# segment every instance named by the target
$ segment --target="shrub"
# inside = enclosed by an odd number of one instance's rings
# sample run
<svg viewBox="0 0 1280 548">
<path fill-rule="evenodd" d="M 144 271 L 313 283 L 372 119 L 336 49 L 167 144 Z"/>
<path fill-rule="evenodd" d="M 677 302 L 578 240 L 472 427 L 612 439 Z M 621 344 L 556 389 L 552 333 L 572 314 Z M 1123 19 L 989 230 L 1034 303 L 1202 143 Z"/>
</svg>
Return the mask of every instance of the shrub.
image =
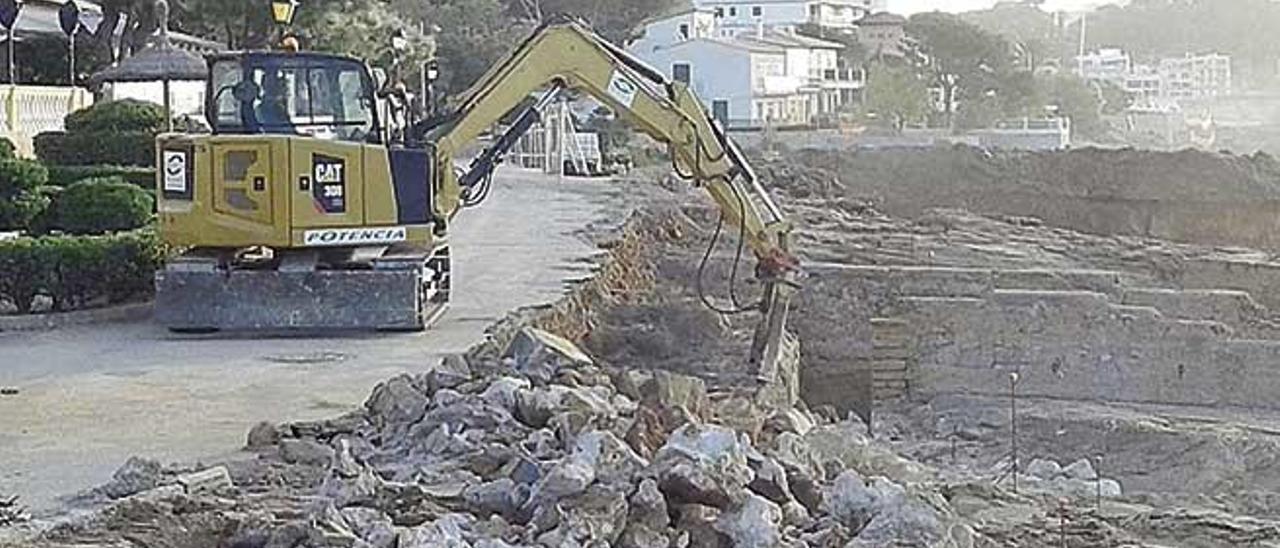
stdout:
<svg viewBox="0 0 1280 548">
<path fill-rule="evenodd" d="M 90 132 L 48 132 L 37 135 L 34 139 L 35 154 L 46 165 L 73 166 L 115 165 L 122 166 L 136 166 L 153 168 L 155 164 L 155 133 L 144 131 L 115 132 L 111 131 L 94 131 Z"/>
<path fill-rule="evenodd" d="M 25 237 L 0 242 L 0 299 L 8 301 L 21 313 L 31 313 L 35 297 L 43 295 L 51 298 L 54 311 L 65 311 L 100 303 L 117 303 L 151 291 L 155 271 L 163 262 L 163 249 L 155 235 L 146 231 L 104 236 L 50 236 L 35 238 Z"/>
<path fill-rule="evenodd" d="M 71 133 L 118 132 L 145 132 L 154 134 L 164 130 L 166 125 L 163 107 L 157 104 L 130 99 L 116 101 L 102 102 L 67 115 L 65 119 L 65 128 Z"/>
<path fill-rule="evenodd" d="M 0 160 L 14 159 L 17 157 L 16 152 L 16 148 L 12 141 L 4 137 L 0 137 Z"/>
<path fill-rule="evenodd" d="M 94 178 L 115 177 L 121 177 L 130 183 L 145 189 L 153 189 L 157 186 L 155 180 L 156 172 L 155 168 L 104 165 L 84 166 L 54 165 L 48 167 L 48 184 L 52 186 L 65 187 L 82 180 Z"/>
<path fill-rule="evenodd" d="M 117 177 L 82 180 L 67 187 L 59 193 L 50 216 L 49 228 L 59 229 L 68 233 L 84 235 L 133 230 L 144 226 L 151 220 L 154 209 L 154 201 L 150 193 Z"/>
<path fill-rule="evenodd" d="M 24 229 L 49 206 L 49 200 L 38 191 L 47 181 L 47 172 L 43 166 L 36 162 L 18 159 L 0 160 L 0 230 L 19 230 Z"/>
</svg>

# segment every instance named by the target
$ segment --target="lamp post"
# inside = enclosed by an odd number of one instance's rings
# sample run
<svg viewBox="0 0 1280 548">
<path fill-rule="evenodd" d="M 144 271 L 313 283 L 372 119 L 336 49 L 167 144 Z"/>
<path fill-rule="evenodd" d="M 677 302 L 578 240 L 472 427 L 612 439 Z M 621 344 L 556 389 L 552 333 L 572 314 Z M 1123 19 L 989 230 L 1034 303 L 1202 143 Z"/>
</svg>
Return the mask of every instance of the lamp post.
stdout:
<svg viewBox="0 0 1280 548">
<path fill-rule="evenodd" d="M 296 16 L 297 9 L 300 3 L 299 0 L 271 0 L 271 6 L 273 22 L 276 24 L 280 31 L 281 41 L 284 37 L 285 28 L 292 25 Z"/>
<path fill-rule="evenodd" d="M 69 83 L 73 88 L 76 84 L 76 59 L 75 54 L 76 40 L 76 35 L 82 27 L 81 10 L 76 0 L 68 0 L 59 11 L 59 20 L 60 26 L 64 33 L 67 34 L 69 42 Z"/>
<path fill-rule="evenodd" d="M 24 4 L 25 0 L 0 0 L 0 24 L 2 24 L 7 28 L 8 60 L 8 75 L 10 86 L 16 85 L 16 78 L 14 44 L 15 40 L 16 22 Z"/>
<path fill-rule="evenodd" d="M 435 113 L 435 105 L 434 82 L 438 80 L 439 76 L 439 63 L 435 58 L 425 62 L 423 67 L 422 78 L 423 82 L 422 87 L 422 105 L 425 112 L 425 118 L 431 118 Z"/>
</svg>

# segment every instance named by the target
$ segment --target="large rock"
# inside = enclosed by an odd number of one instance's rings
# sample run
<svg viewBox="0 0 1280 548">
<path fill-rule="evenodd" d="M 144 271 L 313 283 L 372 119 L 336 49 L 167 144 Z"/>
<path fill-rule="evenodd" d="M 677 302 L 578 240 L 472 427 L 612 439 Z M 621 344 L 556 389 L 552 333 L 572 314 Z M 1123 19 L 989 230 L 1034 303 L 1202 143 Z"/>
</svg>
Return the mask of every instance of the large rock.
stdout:
<svg viewBox="0 0 1280 548">
<path fill-rule="evenodd" d="M 422 418 L 430 404 L 428 396 L 419 389 L 408 375 L 402 375 L 379 384 L 365 403 L 365 407 L 374 423 L 379 426 L 390 424 L 410 424 L 416 422 Z"/>
<path fill-rule="evenodd" d="M 613 546 L 622 534 L 626 523 L 628 504 L 624 493 L 616 489 L 597 484 L 583 494 L 563 501 L 559 505 L 540 508 L 540 511 L 556 512 L 558 524 L 554 529 L 539 536 L 537 544 L 549 548 L 559 548 L 567 546 Z"/>
<path fill-rule="evenodd" d="M 1079 480 L 1096 480 L 1097 476 L 1096 472 L 1091 462 L 1087 459 L 1080 459 L 1062 469 L 1063 474 L 1068 477 Z"/>
<path fill-rule="evenodd" d="M 519 485 L 510 478 L 501 478 L 497 480 L 468 487 L 463 491 L 462 496 L 471 512 L 483 518 L 496 514 L 511 520 L 517 513 L 528 494 L 528 487 Z"/>
<path fill-rule="evenodd" d="M 715 523 L 715 528 L 732 540 L 734 548 L 775 548 L 782 544 L 780 530 L 783 514 L 782 510 L 775 504 L 764 498 L 756 495 L 751 495 L 738 507 L 722 514 Z"/>
<path fill-rule="evenodd" d="M 876 509 L 877 501 L 877 494 L 865 484 L 863 480 L 855 471 L 847 470 L 839 475 L 825 494 L 822 507 L 823 511 L 838 520 L 839 523 L 851 530 L 858 530 L 869 521 Z"/>
<path fill-rule="evenodd" d="M 350 529 L 356 536 L 366 543 L 369 548 L 395 548 L 398 536 L 393 526 L 391 518 L 382 511 L 367 507 L 354 506 L 342 509 L 339 513 Z"/>
<path fill-rule="evenodd" d="M 334 452 L 330 447 L 313 440 L 287 439 L 280 442 L 280 456 L 286 463 L 310 466 L 323 466 L 328 465 L 333 457 Z"/>
<path fill-rule="evenodd" d="M 517 410 L 517 402 L 516 395 L 518 391 L 530 388 L 529 380 L 511 377 L 502 377 L 492 381 L 482 393 L 480 398 L 491 405 L 505 409 L 515 417 Z"/>
<path fill-rule="evenodd" d="M 891 545 L 908 546 L 939 546 L 945 538 L 943 522 L 938 510 L 920 497 L 909 495 L 904 487 L 878 476 L 872 482 L 870 489 L 874 495 L 873 516 L 850 545 L 850 548 L 867 548 Z"/>
<path fill-rule="evenodd" d="M 657 409 L 672 408 L 683 408 L 697 417 L 706 417 L 710 410 L 705 382 L 699 378 L 659 370 L 654 372 L 652 376 L 639 387 L 640 403 Z"/>
<path fill-rule="evenodd" d="M 747 485 L 750 490 L 781 506 L 795 501 L 790 489 L 787 475 L 784 468 L 774 460 L 759 454 L 751 454 L 748 458 L 748 462 L 754 472 L 755 478 Z"/>
<path fill-rule="evenodd" d="M 552 504 L 560 500 L 584 492 L 590 485 L 598 480 L 601 485 L 615 485 L 622 490 L 631 484 L 631 479 L 648 465 L 624 443 L 609 432 L 593 431 L 585 433 L 579 437 L 572 452 L 536 483 L 526 506 L 530 509 Z"/>
<path fill-rule="evenodd" d="M 466 540 L 466 533 L 470 528 L 475 519 L 465 514 L 446 514 L 433 522 L 417 527 L 398 531 L 398 548 L 473 548 L 471 543 Z"/>
<path fill-rule="evenodd" d="M 596 418 L 608 418 L 616 415 L 610 403 L 610 391 L 603 387 L 576 388 L 558 385 L 528 390 L 519 390 L 515 393 L 516 417 L 524 424 L 534 428 L 547 427 L 553 417 L 567 413 L 576 413 L 588 420 Z"/>
<path fill-rule="evenodd" d="M 101 493 L 112 499 L 120 499 L 155 488 L 160 484 L 162 473 L 162 466 L 157 461 L 136 457 L 132 457 L 114 473 L 111 481 L 98 488 Z"/>
<path fill-rule="evenodd" d="M 554 334 L 531 327 L 525 327 L 512 340 L 503 354 L 503 360 L 509 360 L 515 370 L 538 384 L 545 384 L 550 382 L 561 368 L 576 365 L 592 365 L 592 359 L 570 341 Z"/>
<path fill-rule="evenodd" d="M 635 494 L 631 495 L 626 527 L 617 545 L 623 548 L 668 548 L 671 541 L 669 530 L 671 524 L 666 502 L 655 481 L 647 478 L 639 484 Z"/>
<path fill-rule="evenodd" d="M 473 374 L 468 362 L 465 357 L 457 355 L 449 355 L 442 358 L 436 366 L 424 374 L 424 382 L 428 394 L 434 395 L 441 390 L 458 388 L 472 379 Z"/>
<path fill-rule="evenodd" d="M 666 444 L 656 453 L 651 472 L 658 479 L 661 490 L 674 502 L 682 504 L 697 504 L 723 509 L 741 502 L 747 494 L 745 488 L 755 477 L 747 461 L 748 445 L 732 430 L 719 426 L 690 424 L 674 432 Z"/>
<path fill-rule="evenodd" d="M 1035 459 L 1025 468 L 1025 473 L 1031 476 L 1045 480 L 1052 480 L 1062 475 L 1062 467 L 1056 462 L 1052 460 L 1042 459 Z"/>
</svg>

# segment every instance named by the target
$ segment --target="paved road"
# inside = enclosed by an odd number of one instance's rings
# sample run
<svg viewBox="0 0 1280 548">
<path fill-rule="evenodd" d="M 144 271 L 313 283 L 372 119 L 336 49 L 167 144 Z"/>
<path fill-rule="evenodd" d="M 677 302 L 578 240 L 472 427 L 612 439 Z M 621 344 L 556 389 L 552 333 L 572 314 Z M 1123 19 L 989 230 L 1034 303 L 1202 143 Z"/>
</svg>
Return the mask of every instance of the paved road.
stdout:
<svg viewBox="0 0 1280 548">
<path fill-rule="evenodd" d="M 567 281 L 586 277 L 595 249 L 574 233 L 594 222 L 621 222 L 626 203 L 607 182 L 565 181 L 511 170 L 502 172 L 493 196 L 482 208 L 464 212 L 455 228 L 455 302 L 436 328 L 424 334 L 267 338 L 220 336 L 196 338 L 174 336 L 148 323 L 126 323 L 39 333 L 0 333 L 0 385 L 20 388 L 19 396 L 0 397 L 0 494 L 16 494 L 37 511 L 56 508 L 58 498 L 104 482 L 132 454 L 171 462 L 217 456 L 242 445 L 247 430 L 258 421 L 310 420 L 334 416 L 361 404 L 377 381 L 433 363 L 443 354 L 461 352 L 482 339 L 485 328 L 513 308 L 552 301 L 564 292 Z"/>
</svg>

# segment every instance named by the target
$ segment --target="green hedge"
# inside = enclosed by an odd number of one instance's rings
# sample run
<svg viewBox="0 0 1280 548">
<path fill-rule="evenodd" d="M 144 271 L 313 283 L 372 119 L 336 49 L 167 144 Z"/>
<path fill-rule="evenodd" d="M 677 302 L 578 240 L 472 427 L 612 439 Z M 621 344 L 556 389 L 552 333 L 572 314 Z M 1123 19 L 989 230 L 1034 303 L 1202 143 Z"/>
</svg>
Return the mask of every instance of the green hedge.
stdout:
<svg viewBox="0 0 1280 548">
<path fill-rule="evenodd" d="M 157 104 L 129 99 L 117 101 L 102 102 L 67 115 L 64 120 L 67 131 L 71 133 L 120 132 L 146 132 L 154 134 L 164 130 L 166 125 L 163 107 Z"/>
<path fill-rule="evenodd" d="M 155 168 L 130 166 L 99 165 L 91 166 L 73 166 L 55 165 L 48 167 L 48 184 L 52 186 L 66 187 L 83 180 L 88 179 L 112 177 L 119 177 L 134 185 L 146 189 L 154 189 L 156 185 L 155 177 L 156 173 Z"/>
<path fill-rule="evenodd" d="M 9 302 L 21 313 L 30 313 L 36 296 L 45 296 L 51 298 L 54 311 L 67 311 L 94 305 L 118 303 L 152 291 L 154 274 L 163 262 L 163 248 L 152 232 L 135 232 L 105 236 L 51 236 L 0 241 L 0 299 Z"/>
<path fill-rule="evenodd" d="M 17 157 L 16 152 L 16 148 L 12 141 L 4 137 L 0 137 L 0 160 L 14 159 Z"/>
<path fill-rule="evenodd" d="M 48 132 L 37 135 L 34 139 L 34 146 L 37 157 L 46 165 L 79 166 L 113 165 L 149 167 L 155 167 L 155 134 L 147 131 L 116 132 L 112 131 L 72 132 Z"/>
<path fill-rule="evenodd" d="M 151 221 L 155 206 L 153 196 L 148 192 L 117 177 L 88 179 L 72 184 L 57 194 L 50 211 L 46 227 L 76 235 L 90 235 L 133 230 L 143 227 Z"/>
<path fill-rule="evenodd" d="M 47 170 L 37 162 L 18 159 L 0 159 L 0 230 L 24 230 L 48 207 L 50 199 L 39 190 L 47 184 L 48 175 Z"/>
</svg>

